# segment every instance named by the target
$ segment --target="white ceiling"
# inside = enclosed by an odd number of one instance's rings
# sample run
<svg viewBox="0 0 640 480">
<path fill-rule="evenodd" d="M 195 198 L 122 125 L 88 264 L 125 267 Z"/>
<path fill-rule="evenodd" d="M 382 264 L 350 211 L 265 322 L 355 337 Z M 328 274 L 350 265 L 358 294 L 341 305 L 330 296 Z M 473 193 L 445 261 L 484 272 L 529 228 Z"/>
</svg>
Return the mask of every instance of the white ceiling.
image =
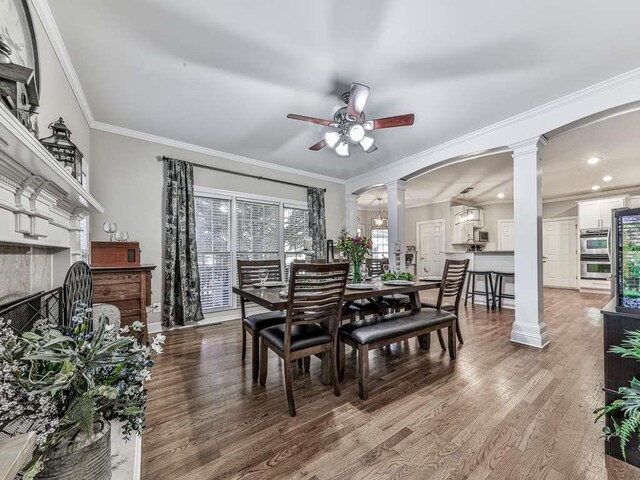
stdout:
<svg viewBox="0 0 640 480">
<path fill-rule="evenodd" d="M 97 121 L 282 165 L 344 179 L 402 158 L 637 67 L 640 63 L 640 2 L 587 0 L 518 2 L 503 0 L 488 3 L 471 0 L 444 2 L 417 0 L 368 0 L 305 2 L 297 0 L 250 1 L 246 0 L 105 0 L 99 1 L 49 0 L 54 16 Z M 365 113 L 371 118 L 415 112 L 415 126 L 374 132 L 380 150 L 370 155 L 358 152 L 344 161 L 330 151 L 312 152 L 306 149 L 321 138 L 323 127 L 285 119 L 287 112 L 328 118 L 339 104 L 337 96 L 352 80 L 368 84 L 372 89 Z"/>
<path fill-rule="evenodd" d="M 631 188 L 640 189 L 640 111 L 613 118 L 581 128 L 551 139 L 543 154 L 543 197 L 547 200 L 593 193 L 591 187 L 595 184 L 600 185 L 599 195 L 608 191 Z M 447 201 L 458 196 L 459 192 L 470 186 L 474 188 L 467 198 L 476 203 L 498 202 L 497 193 L 505 193 L 505 201 L 513 200 L 513 161 L 511 155 L 507 153 L 488 156 L 451 165 L 427 173 L 408 182 L 406 193 L 406 206 L 410 207 Z M 377 197 L 383 197 L 382 206 L 386 209 L 386 192 L 384 187 L 368 190 L 358 198 L 359 208 L 378 210 Z M 593 157 L 601 158 L 596 166 L 588 165 L 587 160 Z M 614 178 L 609 182 L 601 181 L 606 174 Z"/>
</svg>

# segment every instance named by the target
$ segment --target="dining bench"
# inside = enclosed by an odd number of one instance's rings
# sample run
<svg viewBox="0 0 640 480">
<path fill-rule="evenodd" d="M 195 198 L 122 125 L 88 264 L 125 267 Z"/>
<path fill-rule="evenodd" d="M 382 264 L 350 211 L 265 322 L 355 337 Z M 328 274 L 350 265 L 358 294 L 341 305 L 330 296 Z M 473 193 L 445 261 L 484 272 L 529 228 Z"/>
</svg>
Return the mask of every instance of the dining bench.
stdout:
<svg viewBox="0 0 640 480">
<path fill-rule="evenodd" d="M 346 344 L 358 351 L 359 389 L 359 397 L 364 400 L 368 398 L 368 381 L 369 369 L 368 356 L 369 350 L 395 343 L 411 338 L 418 337 L 422 348 L 428 348 L 428 334 L 444 328 L 448 328 L 448 344 L 449 356 L 453 361 L 456 357 L 456 328 L 457 318 L 455 314 L 442 310 L 430 308 L 417 311 L 406 311 L 373 317 L 360 320 L 341 326 L 339 330 L 340 345 L 339 362 L 339 379 L 344 378 L 345 358 L 344 345 Z"/>
</svg>

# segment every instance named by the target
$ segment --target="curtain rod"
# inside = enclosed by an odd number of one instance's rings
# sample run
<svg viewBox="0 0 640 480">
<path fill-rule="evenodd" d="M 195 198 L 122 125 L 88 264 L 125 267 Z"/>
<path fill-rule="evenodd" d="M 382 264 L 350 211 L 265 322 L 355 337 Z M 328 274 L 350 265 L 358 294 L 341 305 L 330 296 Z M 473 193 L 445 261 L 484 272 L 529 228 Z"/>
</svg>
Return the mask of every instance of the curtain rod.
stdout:
<svg viewBox="0 0 640 480">
<path fill-rule="evenodd" d="M 241 176 L 283 184 L 303 188 L 318 188 L 302 184 L 295 183 L 277 179 L 274 179 L 257 175 L 249 174 L 221 168 L 192 162 L 186 162 L 196 167 Z M 157 159 L 160 161 L 165 161 L 169 159 L 169 157 L 163 156 Z M 326 188 L 321 189 L 326 193 Z"/>
</svg>

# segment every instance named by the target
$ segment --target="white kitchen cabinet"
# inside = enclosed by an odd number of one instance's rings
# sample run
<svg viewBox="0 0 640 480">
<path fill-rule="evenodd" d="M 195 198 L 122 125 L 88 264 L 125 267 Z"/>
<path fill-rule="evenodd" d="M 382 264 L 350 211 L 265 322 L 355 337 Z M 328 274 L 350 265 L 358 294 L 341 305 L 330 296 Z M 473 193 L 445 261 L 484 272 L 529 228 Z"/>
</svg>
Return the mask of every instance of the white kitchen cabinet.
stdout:
<svg viewBox="0 0 640 480">
<path fill-rule="evenodd" d="M 616 197 L 603 199 L 578 202 L 579 210 L 579 229 L 588 229 L 607 228 L 611 225 L 612 213 L 612 209 L 621 208 L 625 206 L 626 197 Z"/>
<path fill-rule="evenodd" d="M 579 202 L 579 229 L 592 229 L 600 227 L 602 207 L 599 200 Z"/>
</svg>

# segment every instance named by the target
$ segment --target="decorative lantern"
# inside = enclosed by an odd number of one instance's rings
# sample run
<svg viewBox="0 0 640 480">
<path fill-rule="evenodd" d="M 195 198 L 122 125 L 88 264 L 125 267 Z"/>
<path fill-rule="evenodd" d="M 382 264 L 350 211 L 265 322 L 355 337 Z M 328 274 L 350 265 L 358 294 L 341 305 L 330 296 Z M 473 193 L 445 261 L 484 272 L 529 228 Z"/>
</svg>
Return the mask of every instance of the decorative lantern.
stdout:
<svg viewBox="0 0 640 480">
<path fill-rule="evenodd" d="M 48 126 L 54 131 L 52 136 L 42 139 L 41 142 L 63 166 L 65 170 L 82 185 L 82 164 L 83 154 L 70 139 L 71 131 L 67 128 L 61 116 L 57 121 Z"/>
</svg>

